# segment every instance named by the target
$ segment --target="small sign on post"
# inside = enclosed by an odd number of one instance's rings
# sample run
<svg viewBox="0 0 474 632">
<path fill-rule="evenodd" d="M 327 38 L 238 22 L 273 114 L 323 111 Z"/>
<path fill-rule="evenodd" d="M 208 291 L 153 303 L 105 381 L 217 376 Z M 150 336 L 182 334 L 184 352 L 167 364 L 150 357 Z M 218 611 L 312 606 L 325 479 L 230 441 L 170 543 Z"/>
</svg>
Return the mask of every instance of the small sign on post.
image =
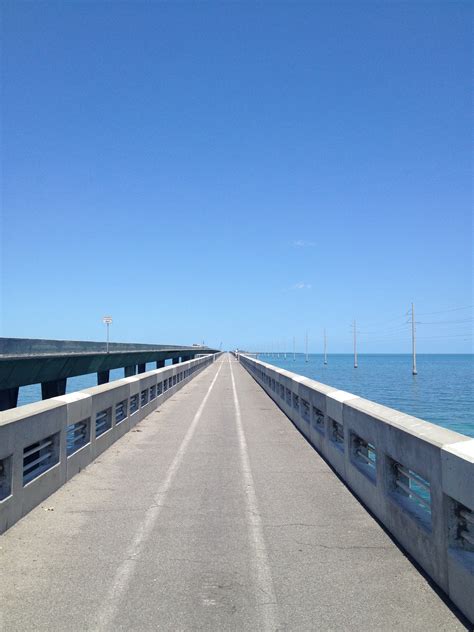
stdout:
<svg viewBox="0 0 474 632">
<path fill-rule="evenodd" d="M 104 316 L 103 319 L 102 318 L 104 324 L 106 324 L 107 328 L 107 335 L 106 352 L 109 353 L 109 327 L 112 322 L 112 317 L 110 316 Z"/>
</svg>

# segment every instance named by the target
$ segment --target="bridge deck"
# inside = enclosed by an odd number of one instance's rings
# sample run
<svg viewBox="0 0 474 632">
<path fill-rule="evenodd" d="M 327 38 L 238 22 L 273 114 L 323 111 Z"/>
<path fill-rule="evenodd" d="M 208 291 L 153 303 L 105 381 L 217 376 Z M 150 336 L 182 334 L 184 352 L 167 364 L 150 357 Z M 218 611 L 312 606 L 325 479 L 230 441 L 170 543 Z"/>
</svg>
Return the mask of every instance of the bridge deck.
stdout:
<svg viewBox="0 0 474 632">
<path fill-rule="evenodd" d="M 423 577 L 262 390 L 240 365 L 224 355 L 72 480 L 0 538 L 0 629 L 5 630 L 339 630 L 457 630 L 465 627 Z"/>
</svg>

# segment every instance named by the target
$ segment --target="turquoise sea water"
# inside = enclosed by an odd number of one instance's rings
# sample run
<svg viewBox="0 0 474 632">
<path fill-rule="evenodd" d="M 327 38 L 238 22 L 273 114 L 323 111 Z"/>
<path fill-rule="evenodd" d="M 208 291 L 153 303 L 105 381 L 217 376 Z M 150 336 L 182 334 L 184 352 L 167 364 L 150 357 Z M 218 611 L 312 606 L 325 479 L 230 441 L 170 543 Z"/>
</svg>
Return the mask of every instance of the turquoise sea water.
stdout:
<svg viewBox="0 0 474 632">
<path fill-rule="evenodd" d="M 310 354 L 306 363 L 304 354 L 296 354 L 295 361 L 292 354 L 273 356 L 262 354 L 258 358 L 263 361 L 380 403 L 469 436 L 474 437 L 474 355 L 418 355 L 417 360 L 418 375 L 413 376 L 411 372 L 411 355 L 359 355 L 357 369 L 353 369 L 353 356 L 344 354 L 328 355 L 328 365 L 324 365 L 322 355 Z"/>
</svg>

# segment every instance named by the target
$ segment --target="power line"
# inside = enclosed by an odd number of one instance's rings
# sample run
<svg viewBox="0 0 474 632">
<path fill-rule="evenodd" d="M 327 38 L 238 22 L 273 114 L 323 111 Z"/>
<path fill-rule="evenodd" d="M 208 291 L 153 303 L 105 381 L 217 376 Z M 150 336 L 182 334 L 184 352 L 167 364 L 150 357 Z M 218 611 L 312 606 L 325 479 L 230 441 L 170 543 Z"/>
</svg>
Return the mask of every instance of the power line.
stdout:
<svg viewBox="0 0 474 632">
<path fill-rule="evenodd" d="M 369 328 L 381 326 L 394 322 L 398 320 L 403 319 L 408 315 L 408 311 L 407 313 L 384 321 L 380 321 L 375 323 L 370 323 L 366 326 Z"/>
<path fill-rule="evenodd" d="M 456 311 L 459 311 L 468 309 L 472 309 L 472 305 L 468 305 L 468 306 L 452 308 L 445 310 L 436 311 L 427 313 L 422 313 L 418 315 L 421 316 L 432 315 L 436 314 L 445 313 Z"/>
<path fill-rule="evenodd" d="M 463 332 L 465 333 L 448 334 L 440 335 L 436 335 L 420 336 L 419 339 L 421 340 L 425 340 L 443 338 L 463 337 L 467 339 L 468 338 L 472 338 L 473 334 L 469 332 Z"/>
<path fill-rule="evenodd" d="M 369 331 L 362 331 L 358 330 L 359 335 L 360 334 L 367 335 L 377 335 L 379 334 L 388 333 L 388 334 L 407 330 L 410 323 L 407 320 L 402 326 L 398 327 L 390 328 L 385 330 Z"/>
<path fill-rule="evenodd" d="M 472 322 L 474 321 L 474 318 L 468 318 L 468 319 L 449 321 L 427 321 L 429 322 L 424 321 L 420 321 L 420 324 L 427 325 L 435 325 L 440 324 L 438 325 L 451 324 L 460 324 Z"/>
</svg>

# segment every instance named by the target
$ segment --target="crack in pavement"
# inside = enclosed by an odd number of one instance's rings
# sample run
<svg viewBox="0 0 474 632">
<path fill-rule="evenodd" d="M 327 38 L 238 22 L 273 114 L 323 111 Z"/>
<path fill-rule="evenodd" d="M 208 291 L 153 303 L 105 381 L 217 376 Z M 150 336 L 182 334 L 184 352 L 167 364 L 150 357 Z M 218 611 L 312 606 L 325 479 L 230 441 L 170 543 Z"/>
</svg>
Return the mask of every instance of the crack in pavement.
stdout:
<svg viewBox="0 0 474 632">
<path fill-rule="evenodd" d="M 368 545 L 367 546 L 361 545 L 348 545 L 350 546 L 331 545 L 319 544 L 303 542 L 294 539 L 294 542 L 300 545 L 313 547 L 314 548 L 322 548 L 330 550 L 384 550 L 392 548 L 390 545 L 374 545 L 376 546 Z"/>
</svg>

